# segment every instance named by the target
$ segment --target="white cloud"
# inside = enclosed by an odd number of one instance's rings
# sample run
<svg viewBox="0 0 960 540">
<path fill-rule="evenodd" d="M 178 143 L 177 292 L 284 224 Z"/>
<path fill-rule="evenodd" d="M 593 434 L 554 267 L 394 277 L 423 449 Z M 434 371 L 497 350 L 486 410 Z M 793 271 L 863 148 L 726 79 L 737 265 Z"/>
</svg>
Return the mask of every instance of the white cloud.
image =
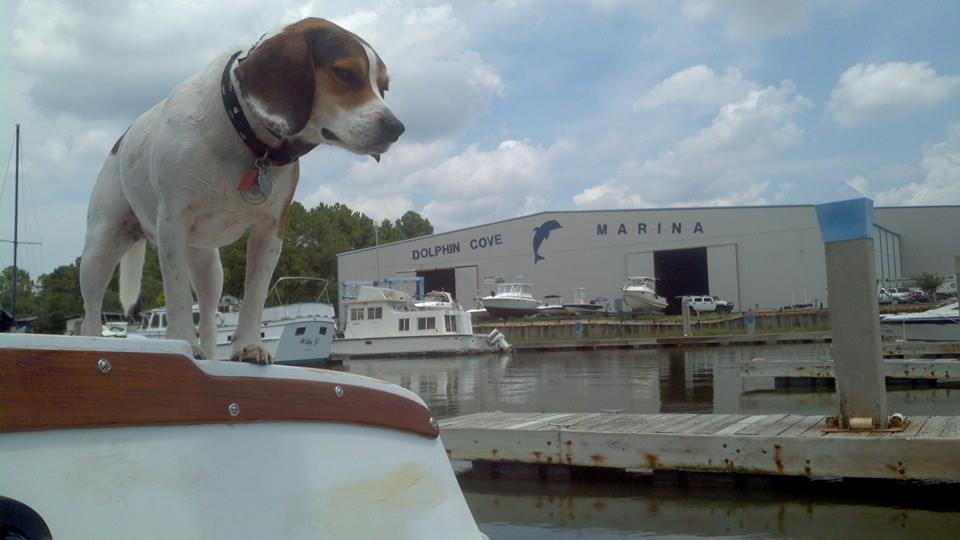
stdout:
<svg viewBox="0 0 960 540">
<path fill-rule="evenodd" d="M 755 90 L 760 86 L 752 81 L 744 79 L 739 69 L 729 66 L 721 76 L 705 65 L 696 65 L 674 73 L 638 99 L 634 105 L 635 109 L 648 110 L 672 103 L 689 103 L 711 109 L 741 98 L 751 90 Z"/>
<path fill-rule="evenodd" d="M 909 63 L 895 62 L 883 64 L 857 64 L 844 71 L 832 92 L 828 110 L 841 126 L 849 127 L 890 116 L 934 107 L 947 99 L 960 85 L 960 76 L 941 76 L 926 62 Z"/>
<path fill-rule="evenodd" d="M 920 165 L 925 173 L 925 178 L 919 182 L 915 182 L 879 193 L 876 200 L 877 204 L 886 205 L 953 205 L 960 204 L 960 121 L 954 121 L 948 127 L 946 140 L 935 144 L 924 146 Z"/>
<path fill-rule="evenodd" d="M 762 39 L 783 36 L 805 30 L 809 24 L 809 13 L 817 2 L 810 0 L 684 0 L 682 4 L 682 12 L 689 20 L 700 22 L 712 19 L 718 19 L 722 22 L 729 37 L 736 40 L 753 38 Z"/>
<path fill-rule="evenodd" d="M 451 141 L 441 141 L 424 144 L 413 143 L 399 145 L 383 156 L 382 163 L 360 162 L 352 166 L 343 185 L 336 188 L 326 185 L 302 199 L 309 205 L 324 202 L 341 201 L 380 219 L 398 217 L 410 209 L 417 210 L 430 220 L 438 231 L 446 230 L 545 210 L 552 191 L 552 166 L 556 159 L 574 148 L 573 141 L 561 140 L 546 148 L 534 145 L 526 141 L 504 140 L 491 150 L 483 150 L 476 144 L 459 151 Z M 411 199 L 426 201 L 417 209 Z"/>
<path fill-rule="evenodd" d="M 786 80 L 779 86 L 750 91 L 743 99 L 723 106 L 710 125 L 692 136 L 678 142 L 655 158 L 646 160 L 628 159 L 607 181 L 583 190 L 572 199 L 579 208 L 616 208 L 646 206 L 763 204 L 767 202 L 764 194 L 770 183 L 761 177 L 781 151 L 801 143 L 803 132 L 795 123 L 796 116 L 813 105 L 809 100 L 797 94 L 791 82 Z"/>
</svg>

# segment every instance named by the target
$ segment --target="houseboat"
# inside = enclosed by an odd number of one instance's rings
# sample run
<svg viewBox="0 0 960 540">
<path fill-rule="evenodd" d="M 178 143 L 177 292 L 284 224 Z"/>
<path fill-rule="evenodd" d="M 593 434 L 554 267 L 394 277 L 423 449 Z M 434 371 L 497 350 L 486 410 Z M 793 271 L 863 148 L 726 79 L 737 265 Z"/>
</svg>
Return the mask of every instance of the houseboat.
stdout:
<svg viewBox="0 0 960 540">
<path fill-rule="evenodd" d="M 367 286 L 357 286 L 353 297 L 345 301 L 345 324 L 342 337 L 334 339 L 331 352 L 335 358 L 356 357 L 483 353 L 508 350 L 510 346 L 496 329 L 488 335 L 474 335 L 470 314 L 446 295 L 444 301 L 415 302 L 408 293 L 395 289 Z"/>
</svg>

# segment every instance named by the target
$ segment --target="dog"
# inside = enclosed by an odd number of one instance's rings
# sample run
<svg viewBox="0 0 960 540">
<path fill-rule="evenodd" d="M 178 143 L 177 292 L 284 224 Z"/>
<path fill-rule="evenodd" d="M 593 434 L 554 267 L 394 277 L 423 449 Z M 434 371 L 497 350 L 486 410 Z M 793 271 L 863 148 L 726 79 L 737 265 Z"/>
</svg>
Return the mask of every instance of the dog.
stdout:
<svg viewBox="0 0 960 540">
<path fill-rule="evenodd" d="M 139 117 L 116 142 L 99 173 L 89 204 L 85 243 L 80 266 L 80 282 L 84 305 L 83 335 L 100 336 L 102 300 L 115 268 L 120 267 L 120 300 L 127 313 L 139 297 L 146 241 L 154 243 L 158 249 L 168 320 L 167 338 L 189 341 L 197 358 L 216 358 L 216 309 L 223 289 L 223 272 L 218 248 L 233 242 L 249 229 L 243 299 L 230 360 L 267 364 L 273 361 L 261 343 L 260 326 L 267 290 L 281 250 L 285 215 L 299 179 L 299 157 L 322 143 L 379 159 L 406 129 L 383 100 L 389 84 L 385 63 L 366 41 L 329 21 L 309 17 L 261 39 L 248 50 L 221 55 L 202 71 L 175 87 L 168 97 Z M 193 322 L 191 284 L 200 306 L 199 336 Z"/>
</svg>

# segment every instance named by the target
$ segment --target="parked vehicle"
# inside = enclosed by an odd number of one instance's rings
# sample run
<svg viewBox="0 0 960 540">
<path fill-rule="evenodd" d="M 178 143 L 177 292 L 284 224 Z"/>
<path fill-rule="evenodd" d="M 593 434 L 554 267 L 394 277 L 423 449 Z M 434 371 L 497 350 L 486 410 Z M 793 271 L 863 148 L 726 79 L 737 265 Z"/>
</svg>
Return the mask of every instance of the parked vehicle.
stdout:
<svg viewBox="0 0 960 540">
<path fill-rule="evenodd" d="M 692 313 L 727 313 L 731 312 L 733 308 L 732 304 L 715 296 L 682 296 L 680 302 L 687 301 Z"/>
<path fill-rule="evenodd" d="M 911 291 L 906 287 L 891 287 L 886 289 L 890 295 L 892 303 L 913 303 Z"/>
<path fill-rule="evenodd" d="M 917 303 L 928 303 L 930 300 L 929 296 L 926 292 L 919 288 L 913 287 L 914 288 L 909 288 L 911 301 Z"/>
<path fill-rule="evenodd" d="M 892 303 L 893 299 L 892 295 L 887 288 L 881 287 L 878 290 L 878 304 L 884 305 Z"/>
<path fill-rule="evenodd" d="M 713 296 L 714 301 L 717 306 L 717 313 L 731 313 L 734 308 L 734 304 L 726 300 L 722 299 L 717 296 Z"/>
</svg>

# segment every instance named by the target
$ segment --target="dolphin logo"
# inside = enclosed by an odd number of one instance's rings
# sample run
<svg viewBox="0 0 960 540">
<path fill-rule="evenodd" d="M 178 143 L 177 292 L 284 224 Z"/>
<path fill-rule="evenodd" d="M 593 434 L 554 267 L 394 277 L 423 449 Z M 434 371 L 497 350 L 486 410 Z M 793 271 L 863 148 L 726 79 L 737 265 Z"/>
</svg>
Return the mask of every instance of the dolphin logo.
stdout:
<svg viewBox="0 0 960 540">
<path fill-rule="evenodd" d="M 534 261 L 535 265 L 540 260 L 544 260 L 544 258 L 537 252 L 542 244 L 549 236 L 552 231 L 563 227 L 555 220 L 548 220 L 538 227 L 534 227 L 533 250 L 535 256 Z"/>
</svg>

